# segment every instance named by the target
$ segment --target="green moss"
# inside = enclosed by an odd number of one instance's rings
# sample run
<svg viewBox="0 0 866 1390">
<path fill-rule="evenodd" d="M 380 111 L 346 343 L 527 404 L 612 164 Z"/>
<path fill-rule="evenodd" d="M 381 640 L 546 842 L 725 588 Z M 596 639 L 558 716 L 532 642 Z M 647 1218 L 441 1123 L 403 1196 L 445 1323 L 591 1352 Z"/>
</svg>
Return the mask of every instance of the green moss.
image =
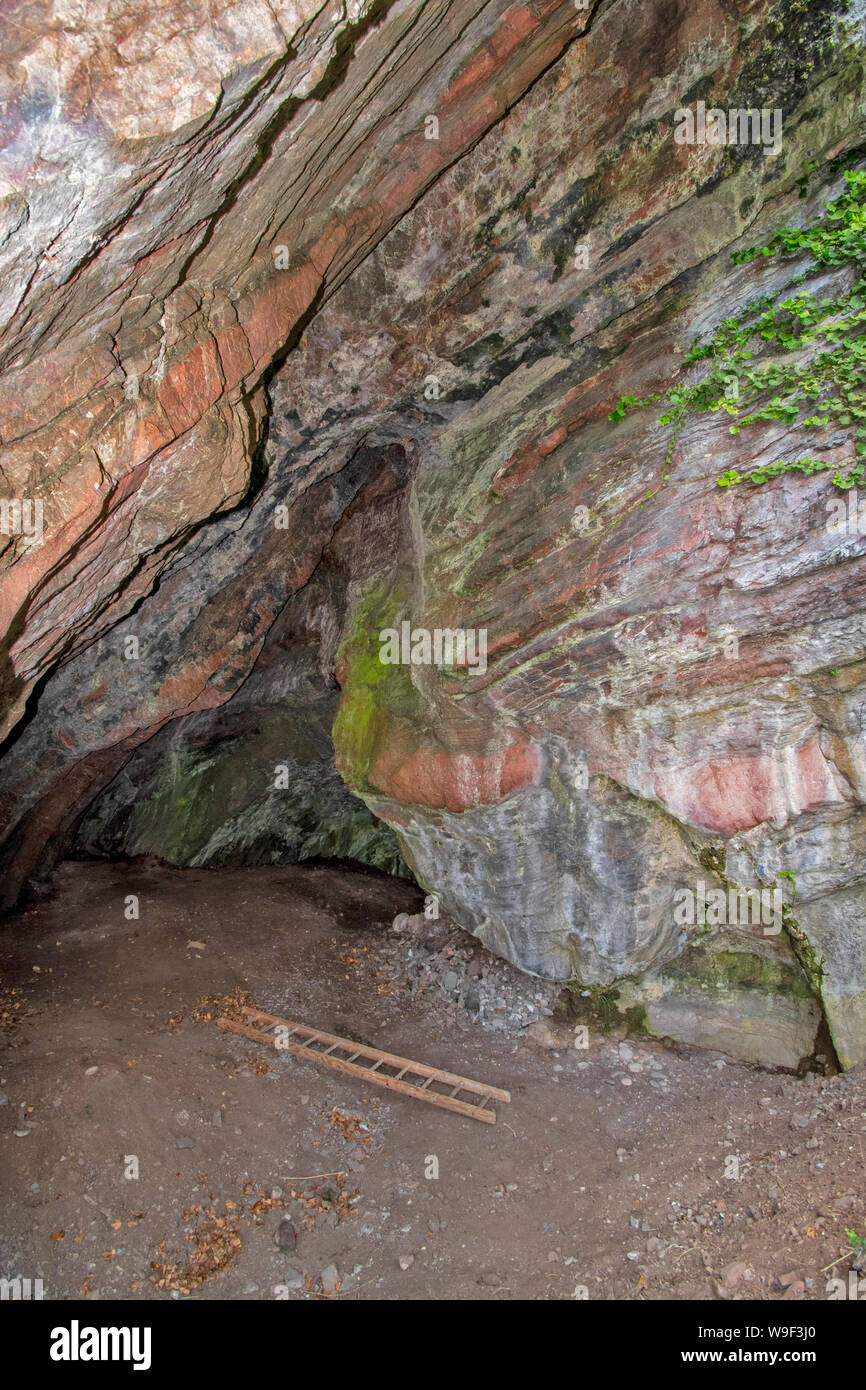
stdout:
<svg viewBox="0 0 866 1390">
<path fill-rule="evenodd" d="M 823 999 L 824 958 L 818 959 L 808 938 L 793 915 L 792 908 L 785 904 L 782 909 L 782 919 L 783 929 L 788 937 L 812 992 L 819 1001 Z"/>
<path fill-rule="evenodd" d="M 173 750 L 158 771 L 161 777 L 150 796 L 138 805 L 135 814 L 137 839 L 146 844 L 158 844 L 160 856 L 172 863 L 182 863 L 208 839 L 213 829 L 214 806 L 231 807 L 243 793 L 245 785 L 245 766 L 237 764 L 232 755 L 234 740 L 228 740 L 221 751 L 223 755 L 217 760 L 194 749 Z"/>
<path fill-rule="evenodd" d="M 377 584 L 370 587 L 352 613 L 338 655 L 338 668 L 344 671 L 342 699 L 333 725 L 333 739 L 338 769 L 349 785 L 363 791 L 375 790 L 369 780 L 369 769 L 393 722 L 417 723 L 423 703 L 411 680 L 411 668 L 398 664 L 384 664 L 379 657 L 379 632 L 386 628 L 399 628 L 401 615 L 406 612 L 406 599 L 400 592 Z"/>
<path fill-rule="evenodd" d="M 649 1036 L 649 1028 L 647 1010 L 644 1005 L 636 1004 L 625 1010 L 623 1016 L 630 1036 Z"/>
<path fill-rule="evenodd" d="M 351 656 L 350 677 L 334 722 L 333 735 L 338 768 L 350 784 L 361 786 L 367 784 L 367 775 L 374 750 L 384 732 L 384 710 L 377 693 L 379 685 L 383 682 L 386 669 L 376 658 L 375 664 L 364 652 Z"/>
<path fill-rule="evenodd" d="M 698 854 L 699 861 L 704 869 L 708 872 L 716 874 L 722 880 L 727 883 L 725 878 L 727 850 L 725 845 L 705 846 Z"/>
<path fill-rule="evenodd" d="M 801 971 L 787 961 L 775 958 L 758 950 L 738 950 L 714 948 L 711 944 L 699 943 L 687 949 L 678 959 L 665 967 L 664 973 L 668 978 L 695 985 L 715 997 L 722 997 L 735 990 L 752 989 L 771 995 L 782 995 L 797 998 L 812 998 L 812 991 L 809 982 Z"/>
<path fill-rule="evenodd" d="M 587 986 L 576 977 L 565 983 L 563 994 L 560 998 L 559 1012 L 570 1022 L 585 1025 L 595 1031 L 607 1035 L 624 1024 L 631 1035 L 643 1035 L 648 1033 L 646 1007 L 638 1003 L 624 1010 L 619 1007 L 620 991 L 616 984 Z"/>
</svg>

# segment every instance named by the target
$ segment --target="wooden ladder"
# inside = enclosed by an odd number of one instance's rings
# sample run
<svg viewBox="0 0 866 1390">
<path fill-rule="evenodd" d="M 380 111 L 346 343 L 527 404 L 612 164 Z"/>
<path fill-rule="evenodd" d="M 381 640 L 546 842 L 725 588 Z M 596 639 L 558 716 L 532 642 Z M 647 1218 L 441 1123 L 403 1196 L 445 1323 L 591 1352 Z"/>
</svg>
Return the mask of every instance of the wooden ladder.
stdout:
<svg viewBox="0 0 866 1390">
<path fill-rule="evenodd" d="M 509 1092 L 421 1063 L 244 1006 L 241 1012 L 251 1020 L 249 1025 L 222 1018 L 218 1020 L 220 1028 L 297 1055 L 310 1057 L 336 1070 L 487 1123 L 496 1123 L 495 1111 L 487 1108 L 492 1101 L 511 1102 Z M 461 1092 L 474 1099 L 457 1099 Z"/>
</svg>

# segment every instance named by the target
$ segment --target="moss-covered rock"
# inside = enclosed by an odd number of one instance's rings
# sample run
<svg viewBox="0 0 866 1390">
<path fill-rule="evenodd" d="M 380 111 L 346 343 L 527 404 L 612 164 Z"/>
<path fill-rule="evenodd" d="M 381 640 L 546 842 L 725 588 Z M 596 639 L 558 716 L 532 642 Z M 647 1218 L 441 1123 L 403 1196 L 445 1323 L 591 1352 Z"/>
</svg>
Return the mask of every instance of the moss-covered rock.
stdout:
<svg viewBox="0 0 866 1390">
<path fill-rule="evenodd" d="M 79 830 L 75 852 L 103 856 L 151 854 L 181 866 L 247 865 L 271 862 L 293 863 L 312 858 L 353 859 L 395 874 L 411 877 L 392 829 L 373 815 L 363 801 L 351 793 L 335 767 L 331 731 L 340 691 L 322 674 L 319 645 L 309 640 L 283 648 L 284 637 L 294 618 L 290 608 L 277 626 L 258 666 L 239 694 L 224 708 L 202 712 L 172 723 L 147 743 L 95 801 Z M 323 600 L 307 593 L 295 605 L 294 614 Z"/>
<path fill-rule="evenodd" d="M 745 1061 L 794 1069 L 813 1054 L 822 1017 L 820 1007 L 789 943 L 781 936 L 765 938 L 726 928 L 689 946 L 677 959 L 639 979 L 621 982 L 618 1004 L 621 1013 L 639 1006 L 643 1011 L 643 1026 L 650 1035 L 670 1037 L 693 1045 L 713 1048 Z"/>
</svg>

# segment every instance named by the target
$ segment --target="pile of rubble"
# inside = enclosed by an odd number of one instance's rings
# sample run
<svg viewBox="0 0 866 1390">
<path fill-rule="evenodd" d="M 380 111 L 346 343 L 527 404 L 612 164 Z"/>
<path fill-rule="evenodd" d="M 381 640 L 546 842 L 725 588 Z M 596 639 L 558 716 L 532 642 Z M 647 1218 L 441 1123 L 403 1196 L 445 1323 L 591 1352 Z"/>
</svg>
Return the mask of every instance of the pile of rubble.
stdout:
<svg viewBox="0 0 866 1390">
<path fill-rule="evenodd" d="M 551 1016 L 562 987 L 557 983 L 529 976 L 490 952 L 445 916 L 430 920 L 422 913 L 411 915 L 402 913 L 395 917 L 390 934 L 382 941 L 379 974 L 400 990 L 410 990 L 417 995 L 426 995 L 458 1028 L 468 1028 L 475 1022 L 488 1029 L 515 1037 L 522 1036 L 528 1027 Z"/>
</svg>

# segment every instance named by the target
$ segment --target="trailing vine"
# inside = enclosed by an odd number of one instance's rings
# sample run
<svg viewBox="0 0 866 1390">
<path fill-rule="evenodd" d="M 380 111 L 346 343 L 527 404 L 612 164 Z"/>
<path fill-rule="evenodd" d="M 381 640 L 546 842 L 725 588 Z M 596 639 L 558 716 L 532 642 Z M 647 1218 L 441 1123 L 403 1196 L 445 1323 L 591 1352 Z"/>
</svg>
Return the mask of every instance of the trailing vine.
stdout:
<svg viewBox="0 0 866 1390">
<path fill-rule="evenodd" d="M 866 440 L 866 171 L 847 171 L 845 192 L 824 206 L 824 212 L 812 227 L 780 229 L 767 244 L 732 253 L 732 260 L 740 265 L 758 257 L 811 258 L 808 267 L 790 279 L 785 291 L 754 298 L 738 315 L 721 320 L 709 338 L 695 340 L 684 357 L 684 366 L 707 364 L 708 369 L 694 381 L 678 380 L 668 389 L 642 399 L 632 396 L 622 397 L 608 418 L 617 422 L 632 410 L 662 401 L 666 403 L 658 422 L 672 427 L 663 473 L 665 479 L 681 429 L 691 411 L 723 412 L 732 417 L 731 434 L 766 421 L 778 421 L 807 430 L 820 430 L 829 426 L 852 431 L 855 457 L 842 467 L 810 454 L 771 462 L 741 474 L 731 468 L 715 481 L 724 488 L 746 481 L 757 485 L 783 473 L 813 474 L 833 470 L 832 483 L 843 490 L 866 481 Z M 819 272 L 849 267 L 856 275 L 850 288 L 822 297 L 804 285 Z"/>
</svg>

